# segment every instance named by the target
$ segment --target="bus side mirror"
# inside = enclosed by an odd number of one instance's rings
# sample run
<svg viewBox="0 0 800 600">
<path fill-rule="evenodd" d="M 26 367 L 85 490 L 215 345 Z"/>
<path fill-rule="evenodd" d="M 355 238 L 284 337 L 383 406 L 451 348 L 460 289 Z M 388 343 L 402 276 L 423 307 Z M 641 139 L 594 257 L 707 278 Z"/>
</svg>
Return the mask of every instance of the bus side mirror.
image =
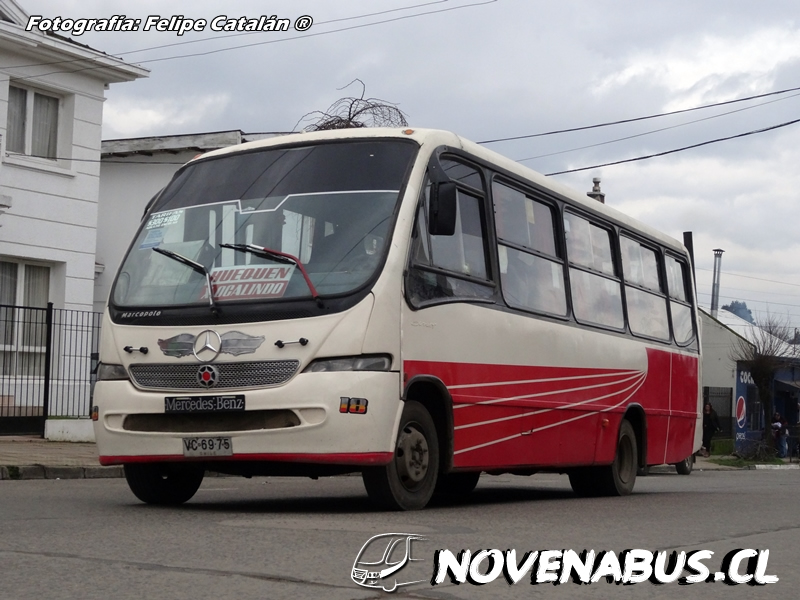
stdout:
<svg viewBox="0 0 800 600">
<path fill-rule="evenodd" d="M 457 188 L 455 183 L 449 181 L 442 183 L 435 183 L 431 184 L 429 207 L 428 224 L 429 222 L 429 234 L 434 235 L 452 236 L 455 232 L 457 213 Z"/>
</svg>

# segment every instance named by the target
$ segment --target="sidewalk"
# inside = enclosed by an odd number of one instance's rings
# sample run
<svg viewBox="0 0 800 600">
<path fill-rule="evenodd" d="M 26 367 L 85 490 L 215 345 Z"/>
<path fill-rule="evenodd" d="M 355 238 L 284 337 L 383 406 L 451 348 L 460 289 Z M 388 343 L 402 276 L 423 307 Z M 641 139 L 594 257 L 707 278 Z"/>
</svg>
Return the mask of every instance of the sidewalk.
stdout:
<svg viewBox="0 0 800 600">
<path fill-rule="evenodd" d="M 24 436 L 0 436 L 0 480 L 7 479 L 69 479 L 123 477 L 122 466 L 102 467 L 99 463 L 97 449 L 95 443 L 50 442 L 41 438 Z"/>
<path fill-rule="evenodd" d="M 97 449 L 94 443 L 51 442 L 37 437 L 19 436 L 0 436 L 0 480 L 7 479 L 70 479 L 123 477 L 122 466 L 102 467 L 99 463 Z M 735 467 L 720 466 L 703 457 L 697 457 L 694 471 L 712 471 L 741 470 Z M 651 468 L 653 473 L 665 473 L 674 472 L 674 467 L 665 465 Z M 770 466 L 770 468 L 800 468 L 797 463 L 783 466 Z"/>
</svg>

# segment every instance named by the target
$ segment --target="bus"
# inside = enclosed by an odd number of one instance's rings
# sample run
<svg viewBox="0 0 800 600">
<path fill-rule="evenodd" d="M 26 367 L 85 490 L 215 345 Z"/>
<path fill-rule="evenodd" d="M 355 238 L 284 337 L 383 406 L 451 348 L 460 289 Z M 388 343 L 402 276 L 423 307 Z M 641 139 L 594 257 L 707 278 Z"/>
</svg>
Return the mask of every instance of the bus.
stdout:
<svg viewBox="0 0 800 600">
<path fill-rule="evenodd" d="M 453 133 L 435 130 L 374 128 L 293 134 L 209 152 L 185 164 L 151 203 L 119 269 L 105 311 L 92 415 L 102 465 L 122 465 L 132 493 L 146 504 L 181 504 L 196 494 L 206 471 L 245 476 L 318 476 L 360 472 L 369 497 L 387 510 L 422 509 L 435 494 L 463 495 L 473 491 L 481 474 L 564 472 L 578 496 L 625 495 L 632 492 L 638 471 L 659 463 L 688 467 L 701 437 L 700 350 L 698 320 L 690 257 L 683 245 L 660 232 Z"/>
</svg>

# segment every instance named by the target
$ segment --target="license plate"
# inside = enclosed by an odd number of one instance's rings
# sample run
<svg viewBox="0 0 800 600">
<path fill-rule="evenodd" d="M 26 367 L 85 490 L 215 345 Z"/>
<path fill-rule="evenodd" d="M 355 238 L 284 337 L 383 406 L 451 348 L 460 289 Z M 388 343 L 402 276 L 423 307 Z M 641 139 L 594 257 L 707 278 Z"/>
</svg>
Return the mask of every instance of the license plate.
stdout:
<svg viewBox="0 0 800 600">
<path fill-rule="evenodd" d="M 188 457 L 232 456 L 232 441 L 230 437 L 192 437 L 190 438 L 183 438 L 183 456 Z"/>
<path fill-rule="evenodd" d="M 245 395 L 194 396 L 164 397 L 165 413 L 171 414 L 188 413 L 231 412 L 244 411 L 246 406 L 245 401 Z"/>
</svg>

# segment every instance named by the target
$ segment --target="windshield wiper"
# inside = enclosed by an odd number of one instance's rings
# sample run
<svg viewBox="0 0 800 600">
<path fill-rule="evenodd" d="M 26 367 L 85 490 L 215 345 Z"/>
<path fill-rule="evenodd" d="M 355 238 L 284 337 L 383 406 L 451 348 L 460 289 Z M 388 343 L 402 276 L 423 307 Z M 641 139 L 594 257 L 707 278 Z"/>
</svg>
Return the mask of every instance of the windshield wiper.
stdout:
<svg viewBox="0 0 800 600">
<path fill-rule="evenodd" d="M 222 243 L 218 245 L 223 248 L 228 248 L 242 252 L 250 253 L 282 263 L 291 264 L 295 264 L 299 269 L 314 299 L 319 307 L 323 309 L 323 303 L 300 259 L 290 254 L 251 244 L 232 244 Z"/>
<path fill-rule="evenodd" d="M 205 277 L 209 299 L 209 305 L 213 314 L 218 314 L 218 309 L 214 300 L 210 274 L 205 266 L 173 251 L 153 246 L 152 250 L 158 253 L 168 257 L 189 267 Z"/>
</svg>

